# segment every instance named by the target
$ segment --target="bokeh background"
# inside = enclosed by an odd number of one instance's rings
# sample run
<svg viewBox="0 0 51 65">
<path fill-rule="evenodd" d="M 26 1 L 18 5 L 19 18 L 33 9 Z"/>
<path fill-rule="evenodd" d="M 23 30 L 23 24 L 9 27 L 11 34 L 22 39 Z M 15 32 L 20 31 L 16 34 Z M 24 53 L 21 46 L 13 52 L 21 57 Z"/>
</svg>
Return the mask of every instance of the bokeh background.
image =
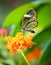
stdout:
<svg viewBox="0 0 51 65">
<path fill-rule="evenodd" d="M 3 29 L 7 29 L 8 31 L 9 32 L 4 35 L 0 33 L 0 65 L 27 65 L 27 64 L 23 57 L 19 53 L 9 54 L 8 50 L 5 48 L 6 44 L 6 41 L 4 40 L 7 35 L 14 36 L 15 36 L 16 33 L 20 31 L 20 29 L 22 26 L 22 22 L 23 16 L 27 9 L 32 8 L 34 8 L 36 10 L 37 16 L 38 26 L 35 28 L 34 29 L 36 33 L 34 35 L 33 41 L 37 43 L 37 45 L 33 45 L 33 47 L 31 49 L 27 48 L 24 52 L 25 55 L 27 59 L 30 63 L 30 65 L 51 65 L 51 1 L 49 0 L 43 0 L 45 1 L 39 0 L 40 1 L 36 0 L 25 0 L 27 1 L 23 0 L 0 0 L 0 30 Z"/>
</svg>

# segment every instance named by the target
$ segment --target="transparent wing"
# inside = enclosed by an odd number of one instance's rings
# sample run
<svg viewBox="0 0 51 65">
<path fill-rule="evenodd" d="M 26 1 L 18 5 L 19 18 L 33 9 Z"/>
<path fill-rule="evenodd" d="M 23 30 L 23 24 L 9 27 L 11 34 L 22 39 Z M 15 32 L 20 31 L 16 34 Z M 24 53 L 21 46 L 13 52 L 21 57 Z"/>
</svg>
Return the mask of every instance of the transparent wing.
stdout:
<svg viewBox="0 0 51 65">
<path fill-rule="evenodd" d="M 29 17 L 31 18 L 36 17 L 36 13 L 34 9 L 30 9 L 27 13 L 27 15 L 31 16 Z"/>
<path fill-rule="evenodd" d="M 36 32 L 32 30 L 33 28 L 37 26 L 36 15 L 36 13 L 34 9 L 32 8 L 28 10 L 24 15 L 24 17 L 22 23 L 22 30 L 25 31 L 31 32 L 33 33 Z"/>
<path fill-rule="evenodd" d="M 32 8 L 28 10 L 24 15 L 23 22 L 22 20 L 23 27 L 30 19 L 35 18 L 36 18 L 36 13 L 34 9 Z"/>
<path fill-rule="evenodd" d="M 38 25 L 37 21 L 35 20 L 31 20 L 27 22 L 23 27 L 25 30 L 29 30 L 32 29 Z"/>
</svg>

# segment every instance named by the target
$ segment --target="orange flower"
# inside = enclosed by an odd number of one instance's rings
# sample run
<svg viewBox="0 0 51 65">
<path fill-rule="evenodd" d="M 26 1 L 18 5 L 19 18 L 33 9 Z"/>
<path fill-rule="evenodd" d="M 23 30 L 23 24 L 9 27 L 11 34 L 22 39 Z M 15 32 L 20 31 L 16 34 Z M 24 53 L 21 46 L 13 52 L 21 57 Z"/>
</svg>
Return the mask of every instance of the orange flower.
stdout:
<svg viewBox="0 0 51 65">
<path fill-rule="evenodd" d="M 29 52 L 26 56 L 27 60 L 31 62 L 31 61 L 35 60 L 39 60 L 42 54 L 43 50 L 40 48 L 38 47 Z"/>
<path fill-rule="evenodd" d="M 33 34 L 29 34 L 25 36 L 23 33 L 24 32 L 21 32 L 17 33 L 15 37 L 11 37 L 11 36 L 6 37 L 7 44 L 6 47 L 7 48 L 10 50 L 10 53 L 13 53 L 17 51 L 18 50 L 25 50 L 23 49 L 27 47 L 31 48 L 33 44 L 32 40 L 33 36 Z"/>
</svg>

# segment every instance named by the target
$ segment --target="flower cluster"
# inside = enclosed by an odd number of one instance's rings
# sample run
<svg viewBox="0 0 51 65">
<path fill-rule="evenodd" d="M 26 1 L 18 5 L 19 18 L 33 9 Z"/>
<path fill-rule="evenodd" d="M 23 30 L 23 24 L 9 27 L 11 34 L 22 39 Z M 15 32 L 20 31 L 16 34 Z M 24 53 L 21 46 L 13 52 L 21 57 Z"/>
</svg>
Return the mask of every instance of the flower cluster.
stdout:
<svg viewBox="0 0 51 65">
<path fill-rule="evenodd" d="M 31 48 L 33 44 L 34 44 L 36 43 L 32 42 L 33 34 L 24 35 L 23 32 L 18 32 L 20 33 L 17 33 L 15 37 L 11 37 L 11 36 L 6 37 L 7 44 L 6 47 L 7 48 L 10 50 L 10 53 L 13 53 L 19 50 L 24 50 L 26 47 Z"/>
</svg>

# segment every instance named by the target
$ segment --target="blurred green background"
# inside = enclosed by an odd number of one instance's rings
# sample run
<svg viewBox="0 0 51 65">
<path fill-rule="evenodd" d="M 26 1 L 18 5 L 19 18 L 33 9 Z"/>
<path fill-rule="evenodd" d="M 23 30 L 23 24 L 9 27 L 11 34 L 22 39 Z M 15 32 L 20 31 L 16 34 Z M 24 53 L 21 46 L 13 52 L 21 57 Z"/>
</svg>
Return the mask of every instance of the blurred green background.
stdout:
<svg viewBox="0 0 51 65">
<path fill-rule="evenodd" d="M 34 35 L 33 41 L 37 43 L 37 45 L 33 45 L 33 47 L 31 49 L 27 48 L 24 52 L 25 55 L 30 63 L 30 65 L 51 65 L 51 4 L 50 0 L 45 0 L 43 1 L 39 0 L 41 1 L 33 0 L 25 0 L 27 1 L 23 0 L 0 0 L 0 29 L 4 28 L 5 30 L 5 28 L 8 29 L 8 35 L 13 36 L 15 36 L 16 33 L 20 31 L 20 29 L 22 26 L 22 20 L 23 16 L 27 9 L 32 8 L 34 8 L 36 10 L 37 16 L 38 26 L 35 28 L 34 29 L 36 33 Z M 9 54 L 8 50 L 5 48 L 6 43 L 4 39 L 5 37 L 6 36 L 1 36 L 1 33 L 0 36 L 0 65 L 27 65 L 26 61 L 24 59 L 19 53 Z M 32 58 L 33 55 L 33 60 Z M 30 55 L 30 59 L 29 57 Z"/>
</svg>

